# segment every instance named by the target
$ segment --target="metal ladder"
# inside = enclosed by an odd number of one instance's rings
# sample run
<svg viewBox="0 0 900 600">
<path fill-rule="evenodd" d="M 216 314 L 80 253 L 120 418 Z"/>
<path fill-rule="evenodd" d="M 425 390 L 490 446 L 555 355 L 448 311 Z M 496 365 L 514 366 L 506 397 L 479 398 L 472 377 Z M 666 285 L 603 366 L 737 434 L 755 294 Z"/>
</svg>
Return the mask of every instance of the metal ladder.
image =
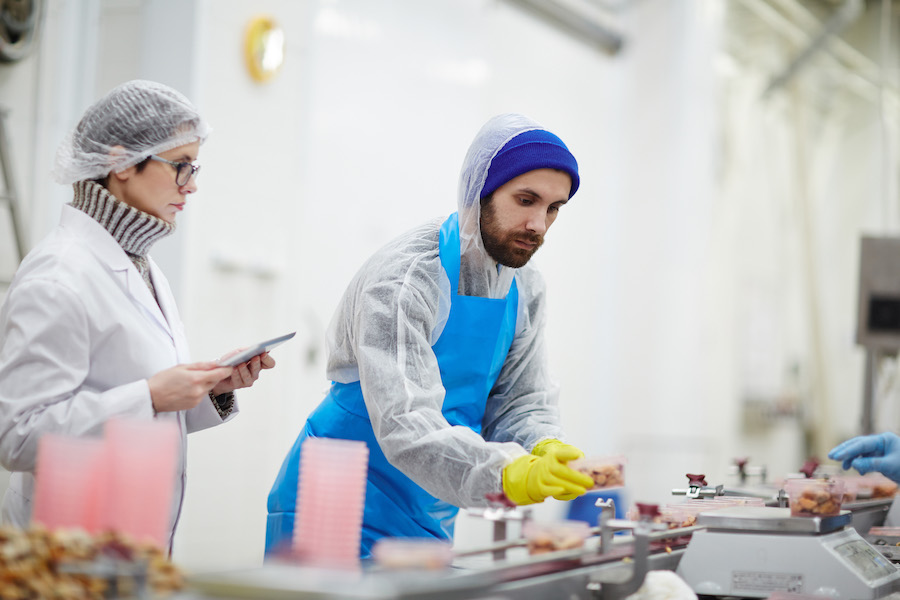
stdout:
<svg viewBox="0 0 900 600">
<path fill-rule="evenodd" d="M 19 213 L 18 200 L 10 159 L 9 142 L 6 127 L 6 119 L 9 113 L 8 109 L 0 106 L 0 168 L 3 178 L 3 193 L 0 197 L 0 204 L 5 204 L 9 210 L 11 227 L 15 243 L 15 249 L 17 253 L 17 264 L 24 258 L 26 251 L 21 218 Z M 5 287 L 9 285 L 10 281 L 0 279 L 0 286 Z"/>
</svg>

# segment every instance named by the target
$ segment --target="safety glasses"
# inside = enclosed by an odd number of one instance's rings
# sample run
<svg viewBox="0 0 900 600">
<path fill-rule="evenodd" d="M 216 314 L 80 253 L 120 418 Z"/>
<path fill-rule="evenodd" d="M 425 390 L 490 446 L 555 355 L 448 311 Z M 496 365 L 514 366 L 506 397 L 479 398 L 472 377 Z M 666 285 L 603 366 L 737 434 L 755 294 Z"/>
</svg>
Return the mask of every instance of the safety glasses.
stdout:
<svg viewBox="0 0 900 600">
<path fill-rule="evenodd" d="M 192 176 L 196 176 L 200 169 L 200 165 L 196 165 L 186 162 L 176 162 L 165 159 L 156 155 L 150 155 L 149 158 L 155 161 L 166 163 L 174 167 L 176 171 L 176 176 L 175 181 L 178 186 L 184 186 L 189 182 Z"/>
</svg>

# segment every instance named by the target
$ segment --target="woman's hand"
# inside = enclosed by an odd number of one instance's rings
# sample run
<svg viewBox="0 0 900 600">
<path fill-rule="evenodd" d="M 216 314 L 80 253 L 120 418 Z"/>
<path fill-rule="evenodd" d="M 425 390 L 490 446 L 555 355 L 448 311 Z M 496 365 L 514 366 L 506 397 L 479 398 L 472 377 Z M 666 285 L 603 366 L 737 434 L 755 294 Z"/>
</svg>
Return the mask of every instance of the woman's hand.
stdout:
<svg viewBox="0 0 900 600">
<path fill-rule="evenodd" d="M 215 385 L 212 390 L 215 395 L 227 393 L 237 389 L 249 387 L 253 385 L 259 377 L 261 370 L 273 368 L 276 364 L 273 358 L 267 353 L 263 353 L 242 364 L 235 366 L 228 377 L 224 378 Z"/>
<path fill-rule="evenodd" d="M 154 374 L 148 381 L 153 408 L 157 413 L 192 409 L 208 397 L 209 391 L 226 377 L 231 375 L 232 367 L 219 367 L 216 362 L 203 362 L 179 365 Z"/>
</svg>

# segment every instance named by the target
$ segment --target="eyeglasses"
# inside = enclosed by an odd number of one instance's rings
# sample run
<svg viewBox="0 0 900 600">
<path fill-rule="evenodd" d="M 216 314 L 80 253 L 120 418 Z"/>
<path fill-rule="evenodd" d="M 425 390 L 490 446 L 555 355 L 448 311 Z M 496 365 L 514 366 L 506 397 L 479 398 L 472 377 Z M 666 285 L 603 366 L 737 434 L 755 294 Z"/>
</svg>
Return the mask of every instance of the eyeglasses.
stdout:
<svg viewBox="0 0 900 600">
<path fill-rule="evenodd" d="M 151 155 L 147 158 L 160 162 L 166 163 L 172 166 L 176 169 L 176 176 L 175 181 L 178 186 L 183 186 L 187 184 L 192 176 L 196 176 L 201 167 L 187 162 L 176 162 L 165 159 L 155 155 Z"/>
</svg>

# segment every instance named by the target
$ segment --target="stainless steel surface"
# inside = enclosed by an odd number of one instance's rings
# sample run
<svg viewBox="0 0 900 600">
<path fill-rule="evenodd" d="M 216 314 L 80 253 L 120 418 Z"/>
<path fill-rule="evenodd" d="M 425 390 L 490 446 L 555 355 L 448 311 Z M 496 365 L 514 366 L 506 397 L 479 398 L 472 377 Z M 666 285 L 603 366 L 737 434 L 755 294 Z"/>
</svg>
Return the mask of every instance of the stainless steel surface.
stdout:
<svg viewBox="0 0 900 600">
<path fill-rule="evenodd" d="M 876 499 L 857 501 L 848 503 L 844 503 L 842 508 L 849 510 L 852 516 L 851 525 L 860 535 L 865 535 L 871 528 L 884 525 L 888 513 L 893 503 L 894 498 L 880 498 Z"/>
<path fill-rule="evenodd" d="M 697 520 L 698 524 L 712 530 L 720 530 L 808 534 L 823 534 L 838 530 L 851 522 L 851 512 L 843 509 L 839 515 L 828 517 L 791 517 L 789 508 L 744 506 L 735 506 L 715 510 L 708 513 L 699 513 Z"/>
<path fill-rule="evenodd" d="M 599 593 L 599 597 L 605 600 L 616 600 L 627 597 L 637 591 L 642 584 L 650 568 L 649 564 L 650 552 L 650 541 L 652 534 L 659 530 L 668 529 L 665 525 L 644 521 L 618 523 L 613 519 L 606 519 L 601 529 L 608 531 L 615 527 L 632 529 L 634 539 L 633 564 L 621 564 L 619 569 L 597 572 L 591 576 L 590 591 L 596 589 Z M 602 535 L 601 552 L 604 545 L 608 545 L 611 537 Z"/>
<path fill-rule="evenodd" d="M 900 300 L 900 263 L 895 259 L 900 248 L 900 237 L 875 237 L 863 236 L 861 240 L 857 304 L 856 342 L 866 350 L 866 357 L 860 427 L 860 434 L 874 434 L 874 420 L 873 407 L 881 364 L 884 358 L 895 355 L 900 351 L 900 329 L 897 325 L 896 307 Z M 883 305 L 880 309 L 875 309 L 879 302 Z"/>
<path fill-rule="evenodd" d="M 673 496 L 684 496 L 688 498 L 710 498 L 724 495 L 724 485 L 718 485 L 716 486 L 690 486 L 687 488 L 678 488 L 670 490 Z"/>
<path fill-rule="evenodd" d="M 890 528 L 888 533 L 877 532 L 873 532 L 863 535 L 867 542 L 871 544 L 883 555 L 889 560 L 895 563 L 900 563 L 900 531 L 895 528 Z M 883 530 L 885 528 L 878 528 Z"/>
<path fill-rule="evenodd" d="M 875 433 L 874 422 L 874 414 L 875 392 L 882 361 L 886 354 L 882 349 L 875 347 L 867 347 L 865 352 L 864 381 L 863 399 L 860 416 L 860 426 L 859 433 L 863 435 L 870 435 Z"/>
<path fill-rule="evenodd" d="M 747 598 L 767 598 L 776 591 L 859 600 L 872 600 L 882 598 L 900 589 L 900 570 L 868 543 L 852 528 L 846 527 L 838 531 L 817 535 L 708 529 L 694 534 L 675 572 L 698 594 Z"/>
<path fill-rule="evenodd" d="M 508 522 L 519 522 L 523 525 L 532 518 L 532 509 L 518 506 L 495 506 L 485 508 L 469 509 L 465 512 L 471 516 L 482 518 L 493 523 L 493 545 L 491 551 L 495 560 L 501 560 L 505 558 L 507 549 L 517 544 L 508 545 L 506 541 L 508 537 Z"/>
<path fill-rule="evenodd" d="M 537 557 L 509 560 L 499 564 L 471 564 L 446 571 L 394 571 L 362 570 L 355 572 L 320 570 L 291 565 L 267 565 L 258 569 L 198 575 L 189 578 L 189 589 L 183 596 L 197 599 L 230 598 L 250 598 L 266 600 L 297 599 L 335 600 L 339 598 L 356 599 L 401 599 L 446 600 L 514 598 L 518 600 L 543 600 L 550 598 L 583 599 L 588 600 L 615 596 L 604 595 L 603 585 L 611 590 L 613 581 L 629 579 L 632 574 L 632 564 L 617 558 L 603 562 L 595 552 L 565 551 Z M 649 569 L 675 570 L 683 550 L 651 554 L 647 564 Z"/>
<path fill-rule="evenodd" d="M 242 571 L 196 575 L 189 579 L 189 590 L 177 600 L 211 600 L 215 598 L 306 599 L 335 600 L 339 598 L 380 600 L 397 599 L 449 600 L 488 599 L 542 600 L 553 597 L 569 600 L 619 600 L 638 588 L 647 571 L 662 569 L 676 571 L 697 540 L 705 537 L 716 542 L 705 546 L 707 552 L 718 560 L 728 562 L 726 555 L 732 558 L 733 568 L 739 571 L 760 556 L 778 550 L 783 556 L 776 563 L 782 571 L 794 557 L 805 556 L 808 581 L 815 581 L 820 571 L 835 572 L 840 565 L 827 564 L 822 557 L 838 556 L 828 548 L 837 547 L 836 538 L 857 543 L 852 530 L 844 527 L 852 518 L 849 511 L 828 519 L 791 518 L 788 509 L 746 506 L 725 508 L 700 515 L 701 525 L 684 529 L 655 531 L 641 523 L 611 518 L 599 519 L 606 527 L 595 527 L 585 547 L 529 557 L 523 538 L 507 540 L 459 554 L 452 569 L 440 571 L 389 570 L 368 565 L 355 572 L 329 571 L 294 565 L 274 564 Z M 862 512 L 883 511 L 890 501 L 865 501 L 849 505 Z M 894 590 L 895 583 L 878 582 L 869 598 L 882 598 Z M 667 548 L 660 540 L 682 539 L 691 534 L 695 534 L 687 548 Z M 805 550 L 790 552 L 784 549 L 786 539 L 794 539 Z M 632 535 L 609 535 L 622 528 L 632 529 Z M 504 560 L 492 559 L 501 548 L 507 552 Z M 600 543 L 605 529 L 609 541 L 604 549 Z M 707 558 L 701 559 L 702 569 L 709 570 Z M 708 519 L 713 525 L 701 524 Z"/>
<path fill-rule="evenodd" d="M 648 571 L 661 569 L 677 571 L 694 548 L 707 555 L 700 559 L 701 570 L 708 571 L 711 560 L 729 564 L 729 569 L 740 571 L 759 557 L 780 552 L 776 570 L 790 569 L 796 556 L 801 559 L 803 576 L 813 582 L 823 575 L 832 577 L 840 568 L 851 569 L 843 578 L 858 586 L 851 571 L 854 561 L 857 567 L 878 552 L 847 526 L 853 516 L 884 515 L 891 500 L 873 500 L 848 504 L 852 509 L 832 518 L 792 518 L 788 508 L 736 506 L 699 514 L 697 526 L 670 530 L 653 523 L 612 518 L 614 504 L 604 505 L 584 548 L 529 556 L 524 538 L 503 540 L 458 554 L 452 568 L 439 571 L 385 569 L 368 563 L 355 572 L 325 570 L 289 564 L 268 564 L 258 569 L 197 575 L 189 578 L 189 589 L 177 600 L 211 600 L 215 598 L 303 599 L 438 600 L 497 600 L 503 598 L 519 600 L 543 600 L 550 597 L 571 600 L 621 600 L 637 590 Z M 873 592 L 865 598 L 882 598 L 895 590 L 897 578 L 880 576 L 868 586 Z M 848 542 L 855 547 L 854 557 L 838 558 Z M 666 544 L 675 540 L 691 539 L 686 548 Z M 791 540 L 803 550 L 786 551 L 785 540 Z M 614 531 L 630 530 L 631 535 L 613 535 Z M 829 557 L 837 564 L 829 564 L 823 557 Z"/>
<path fill-rule="evenodd" d="M 442 599 L 514 598 L 518 600 L 542 600 L 546 598 L 566 598 L 570 600 L 620 600 L 638 589 L 649 570 L 663 569 L 674 570 L 683 552 L 652 541 L 684 538 L 699 528 L 667 529 L 662 525 L 646 521 L 628 521 L 608 518 L 614 511 L 614 504 L 605 503 L 599 520 L 602 526 L 593 529 L 583 548 L 564 550 L 531 556 L 527 552 L 525 539 L 508 540 L 457 555 L 452 569 L 439 571 L 415 570 L 391 570 L 368 563 L 355 572 L 325 570 L 286 564 L 269 564 L 260 569 L 193 576 L 189 581 L 196 598 L 236 598 L 403 599 L 407 598 Z M 633 535 L 611 536 L 614 531 L 630 529 Z M 499 550 L 508 551 L 504 560 L 496 560 Z"/>
</svg>

